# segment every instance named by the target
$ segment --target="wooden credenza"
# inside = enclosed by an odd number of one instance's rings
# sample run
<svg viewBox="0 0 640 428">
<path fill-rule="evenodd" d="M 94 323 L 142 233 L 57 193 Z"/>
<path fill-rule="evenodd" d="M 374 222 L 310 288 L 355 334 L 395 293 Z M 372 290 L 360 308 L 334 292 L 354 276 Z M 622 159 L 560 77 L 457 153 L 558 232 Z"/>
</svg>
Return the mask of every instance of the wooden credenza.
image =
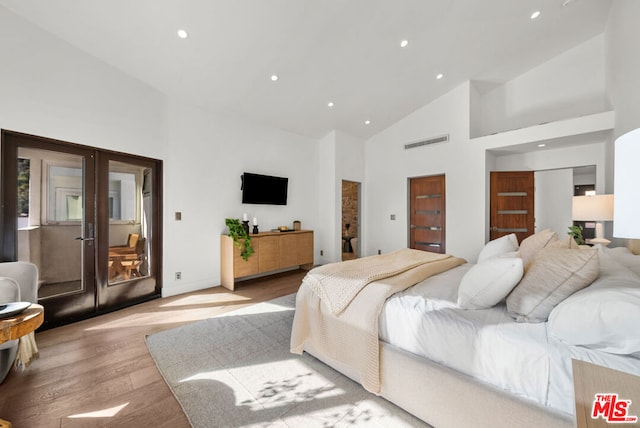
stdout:
<svg viewBox="0 0 640 428">
<path fill-rule="evenodd" d="M 298 266 L 307 270 L 313 268 L 314 256 L 314 245 L 313 230 L 300 230 L 285 232 L 262 232 L 258 234 L 251 234 L 251 242 L 255 252 L 246 262 L 240 255 L 241 250 L 235 246 L 232 239 L 227 235 L 221 235 L 221 284 L 230 290 L 234 290 L 236 280 L 244 277 L 262 274 Z"/>
</svg>

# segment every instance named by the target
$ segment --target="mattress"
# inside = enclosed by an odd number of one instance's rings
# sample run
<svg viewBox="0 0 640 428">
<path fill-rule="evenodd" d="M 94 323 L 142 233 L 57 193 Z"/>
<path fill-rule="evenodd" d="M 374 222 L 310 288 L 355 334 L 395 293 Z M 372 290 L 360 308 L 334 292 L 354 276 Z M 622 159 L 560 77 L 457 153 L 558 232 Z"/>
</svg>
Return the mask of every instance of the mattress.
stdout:
<svg viewBox="0 0 640 428">
<path fill-rule="evenodd" d="M 379 336 L 381 340 L 407 351 L 444 365 L 508 392 L 570 415 L 575 414 L 571 359 L 579 359 L 635 374 L 640 375 L 640 359 L 629 356 L 611 354 L 586 348 L 566 345 L 547 334 L 547 323 L 517 323 L 508 315 L 504 303 L 488 309 L 466 310 L 457 307 L 457 288 L 463 275 L 471 268 L 472 264 L 466 264 L 430 278 L 388 299 L 383 308 L 379 318 Z"/>
</svg>

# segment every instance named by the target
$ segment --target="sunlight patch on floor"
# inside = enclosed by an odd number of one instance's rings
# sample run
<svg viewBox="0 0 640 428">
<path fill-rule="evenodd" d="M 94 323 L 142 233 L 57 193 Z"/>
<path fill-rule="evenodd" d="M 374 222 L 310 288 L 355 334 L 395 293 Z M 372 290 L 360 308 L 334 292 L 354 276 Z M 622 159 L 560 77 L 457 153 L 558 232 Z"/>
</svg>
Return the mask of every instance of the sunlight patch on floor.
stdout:
<svg viewBox="0 0 640 428">
<path fill-rule="evenodd" d="M 185 378 L 179 381 L 181 383 L 203 381 L 219 382 L 225 385 L 235 398 L 237 405 L 247 406 L 247 410 L 252 410 L 252 403 L 257 404 L 260 409 L 279 407 L 296 403 L 319 399 L 328 399 L 346 394 L 345 390 L 339 387 L 332 381 L 311 369 L 297 358 L 288 358 L 270 362 L 244 366 L 243 371 L 249 370 L 255 374 L 243 379 L 239 379 L 233 374 L 228 371 L 233 368 L 226 368 L 204 371 Z M 283 365 L 288 368 L 283 378 Z M 251 400 L 246 401 L 247 392 L 251 396 Z"/>
<path fill-rule="evenodd" d="M 71 419 L 82 418 L 104 418 L 113 417 L 119 413 L 122 409 L 126 407 L 129 403 L 122 404 L 122 405 L 87 413 L 71 415 L 67 417 Z"/>
<path fill-rule="evenodd" d="M 186 296 L 162 305 L 159 307 L 170 307 L 194 305 L 211 304 L 223 304 L 250 301 L 252 298 L 245 297 L 230 293 L 217 293 L 215 294 L 202 294 Z"/>
<path fill-rule="evenodd" d="M 249 315 L 253 314 L 272 313 L 287 311 L 293 311 L 295 308 L 288 306 L 279 305 L 271 302 L 264 302 L 258 305 L 253 305 L 242 309 L 242 315 L 248 314 Z M 228 316 L 239 315 L 233 311 L 219 315 L 222 316 Z"/>
<path fill-rule="evenodd" d="M 156 311 L 131 315 L 127 316 L 92 327 L 86 329 L 86 331 L 121 328 L 135 326 L 170 324 L 197 321 L 210 318 L 219 314 L 220 307 L 213 308 L 205 307 L 203 308 L 187 309 L 181 308 L 174 311 Z"/>
</svg>

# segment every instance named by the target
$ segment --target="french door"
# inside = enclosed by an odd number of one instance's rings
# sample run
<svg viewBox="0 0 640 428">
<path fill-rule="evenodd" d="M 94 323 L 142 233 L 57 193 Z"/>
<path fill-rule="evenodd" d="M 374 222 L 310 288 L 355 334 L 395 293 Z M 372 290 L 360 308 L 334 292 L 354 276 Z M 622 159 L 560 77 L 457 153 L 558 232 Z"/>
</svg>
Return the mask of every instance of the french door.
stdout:
<svg viewBox="0 0 640 428">
<path fill-rule="evenodd" d="M 2 233 L 3 243 L 1 256 L 3 261 L 29 261 L 39 268 L 38 302 L 45 307 L 45 328 L 67 323 L 159 296 L 161 287 L 161 161 L 2 130 Z"/>
</svg>

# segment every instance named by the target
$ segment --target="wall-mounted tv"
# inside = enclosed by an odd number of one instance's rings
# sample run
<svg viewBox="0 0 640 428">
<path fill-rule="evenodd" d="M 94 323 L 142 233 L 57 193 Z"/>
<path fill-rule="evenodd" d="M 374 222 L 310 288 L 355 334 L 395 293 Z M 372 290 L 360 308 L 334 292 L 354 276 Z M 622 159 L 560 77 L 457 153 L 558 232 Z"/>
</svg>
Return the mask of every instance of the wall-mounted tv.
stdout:
<svg viewBox="0 0 640 428">
<path fill-rule="evenodd" d="M 263 175 L 245 172 L 241 177 L 242 181 L 242 203 L 253 204 L 287 205 L 288 178 Z"/>
</svg>

